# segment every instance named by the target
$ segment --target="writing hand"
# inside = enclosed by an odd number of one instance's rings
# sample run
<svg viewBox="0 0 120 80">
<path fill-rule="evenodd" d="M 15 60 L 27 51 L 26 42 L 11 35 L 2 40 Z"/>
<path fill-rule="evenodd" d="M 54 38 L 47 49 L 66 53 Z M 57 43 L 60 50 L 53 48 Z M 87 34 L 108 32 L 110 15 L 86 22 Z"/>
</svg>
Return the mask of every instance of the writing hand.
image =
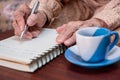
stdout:
<svg viewBox="0 0 120 80">
<path fill-rule="evenodd" d="M 14 18 L 13 23 L 14 31 L 15 35 L 20 36 L 21 33 L 24 29 L 25 24 L 27 24 L 29 28 L 27 32 L 24 34 L 23 38 L 32 39 L 33 37 L 37 37 L 39 35 L 40 31 L 40 30 L 44 25 L 47 19 L 45 14 L 43 13 L 45 12 L 39 11 L 34 14 L 29 15 L 31 11 L 31 10 L 28 5 L 24 4 L 20 6 L 14 13 Z"/>
</svg>

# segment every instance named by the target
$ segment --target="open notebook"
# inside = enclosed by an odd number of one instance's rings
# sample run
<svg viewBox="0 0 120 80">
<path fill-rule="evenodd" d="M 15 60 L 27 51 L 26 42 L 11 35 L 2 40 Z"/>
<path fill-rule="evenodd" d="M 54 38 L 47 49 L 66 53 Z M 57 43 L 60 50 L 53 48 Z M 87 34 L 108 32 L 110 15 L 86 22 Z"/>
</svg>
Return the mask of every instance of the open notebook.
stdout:
<svg viewBox="0 0 120 80">
<path fill-rule="evenodd" d="M 60 55 L 61 52 L 62 54 L 65 49 L 65 46 L 61 45 L 58 45 L 55 40 L 57 35 L 57 31 L 56 33 L 55 29 L 50 29 L 44 28 L 38 38 L 35 38 L 31 40 L 24 40 L 21 42 L 20 42 L 18 37 L 17 36 L 13 36 L 4 40 L 0 41 L 0 66 L 3 66 L 18 70 L 23 71 L 29 72 L 33 72 L 37 69 L 41 67 L 47 63 L 51 60 L 55 58 L 56 56 Z"/>
</svg>

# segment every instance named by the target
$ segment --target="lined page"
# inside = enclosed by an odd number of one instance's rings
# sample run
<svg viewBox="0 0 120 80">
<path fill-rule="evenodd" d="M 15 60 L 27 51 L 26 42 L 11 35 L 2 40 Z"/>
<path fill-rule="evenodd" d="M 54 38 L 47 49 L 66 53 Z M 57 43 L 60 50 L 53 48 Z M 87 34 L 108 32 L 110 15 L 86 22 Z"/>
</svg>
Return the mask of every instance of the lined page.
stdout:
<svg viewBox="0 0 120 80">
<path fill-rule="evenodd" d="M 48 49 L 52 48 L 57 45 L 56 40 L 55 42 L 57 34 L 57 33 L 55 29 L 45 29 L 47 28 L 43 29 L 39 36 L 37 37 L 39 38 L 35 38 L 31 40 L 24 40 L 21 42 L 20 42 L 18 37 L 16 36 L 11 37 L 7 39 L 0 41 L 0 59 L 6 59 L 15 61 L 20 62 L 22 62 L 28 64 L 33 60 L 31 59 L 37 59 L 35 58 L 45 54 L 42 53 L 47 51 L 45 50 L 50 50 Z"/>
</svg>

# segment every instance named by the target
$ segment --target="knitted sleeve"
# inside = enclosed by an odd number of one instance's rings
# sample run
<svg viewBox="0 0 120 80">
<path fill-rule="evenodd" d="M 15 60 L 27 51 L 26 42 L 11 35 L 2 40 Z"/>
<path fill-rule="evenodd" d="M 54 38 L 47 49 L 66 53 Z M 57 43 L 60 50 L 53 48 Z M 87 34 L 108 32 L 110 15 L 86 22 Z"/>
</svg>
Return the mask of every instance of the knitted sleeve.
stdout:
<svg viewBox="0 0 120 80">
<path fill-rule="evenodd" d="M 62 4 L 61 1 L 63 0 L 39 0 L 40 2 L 40 4 L 38 10 L 39 10 L 43 11 L 46 15 L 49 21 L 51 21 L 52 18 L 58 15 L 59 11 L 60 12 L 62 8 Z M 32 0 L 30 6 L 31 9 L 33 5 L 35 1 L 35 0 Z"/>
<path fill-rule="evenodd" d="M 108 26 L 109 29 L 113 29 L 119 26 L 120 26 L 120 0 L 111 0 L 110 2 L 105 5 L 103 9 L 94 15 L 93 18 L 98 18 L 104 21 L 105 21 Z"/>
</svg>

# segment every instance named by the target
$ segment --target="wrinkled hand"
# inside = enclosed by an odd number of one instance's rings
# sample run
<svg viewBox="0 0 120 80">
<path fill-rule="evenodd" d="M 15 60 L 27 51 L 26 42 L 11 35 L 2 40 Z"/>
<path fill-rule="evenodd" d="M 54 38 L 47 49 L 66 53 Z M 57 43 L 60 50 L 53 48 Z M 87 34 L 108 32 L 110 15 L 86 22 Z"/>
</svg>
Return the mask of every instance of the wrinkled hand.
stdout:
<svg viewBox="0 0 120 80">
<path fill-rule="evenodd" d="M 103 27 L 107 27 L 106 23 L 101 20 L 93 18 L 94 19 L 90 19 L 85 21 L 74 21 L 70 22 L 67 24 L 65 24 L 61 26 L 56 29 L 58 33 L 58 35 L 56 39 L 56 42 L 60 44 L 62 44 L 62 43 L 66 45 L 66 46 L 70 46 L 74 44 L 75 44 L 76 40 L 75 36 L 75 32 L 79 29 L 85 27 L 99 26 Z"/>
<path fill-rule="evenodd" d="M 46 20 L 46 15 L 41 11 L 39 11 L 36 13 L 29 16 L 29 15 L 31 11 L 31 9 L 25 4 L 23 5 L 21 5 L 14 13 L 14 18 L 13 23 L 14 31 L 15 35 L 20 36 L 22 31 L 24 30 L 25 23 L 26 24 L 27 24 L 29 28 L 28 30 L 23 37 L 28 39 L 32 39 L 33 37 L 37 37 L 39 35 L 40 31 L 40 30 L 44 25 L 47 19 Z"/>
</svg>

